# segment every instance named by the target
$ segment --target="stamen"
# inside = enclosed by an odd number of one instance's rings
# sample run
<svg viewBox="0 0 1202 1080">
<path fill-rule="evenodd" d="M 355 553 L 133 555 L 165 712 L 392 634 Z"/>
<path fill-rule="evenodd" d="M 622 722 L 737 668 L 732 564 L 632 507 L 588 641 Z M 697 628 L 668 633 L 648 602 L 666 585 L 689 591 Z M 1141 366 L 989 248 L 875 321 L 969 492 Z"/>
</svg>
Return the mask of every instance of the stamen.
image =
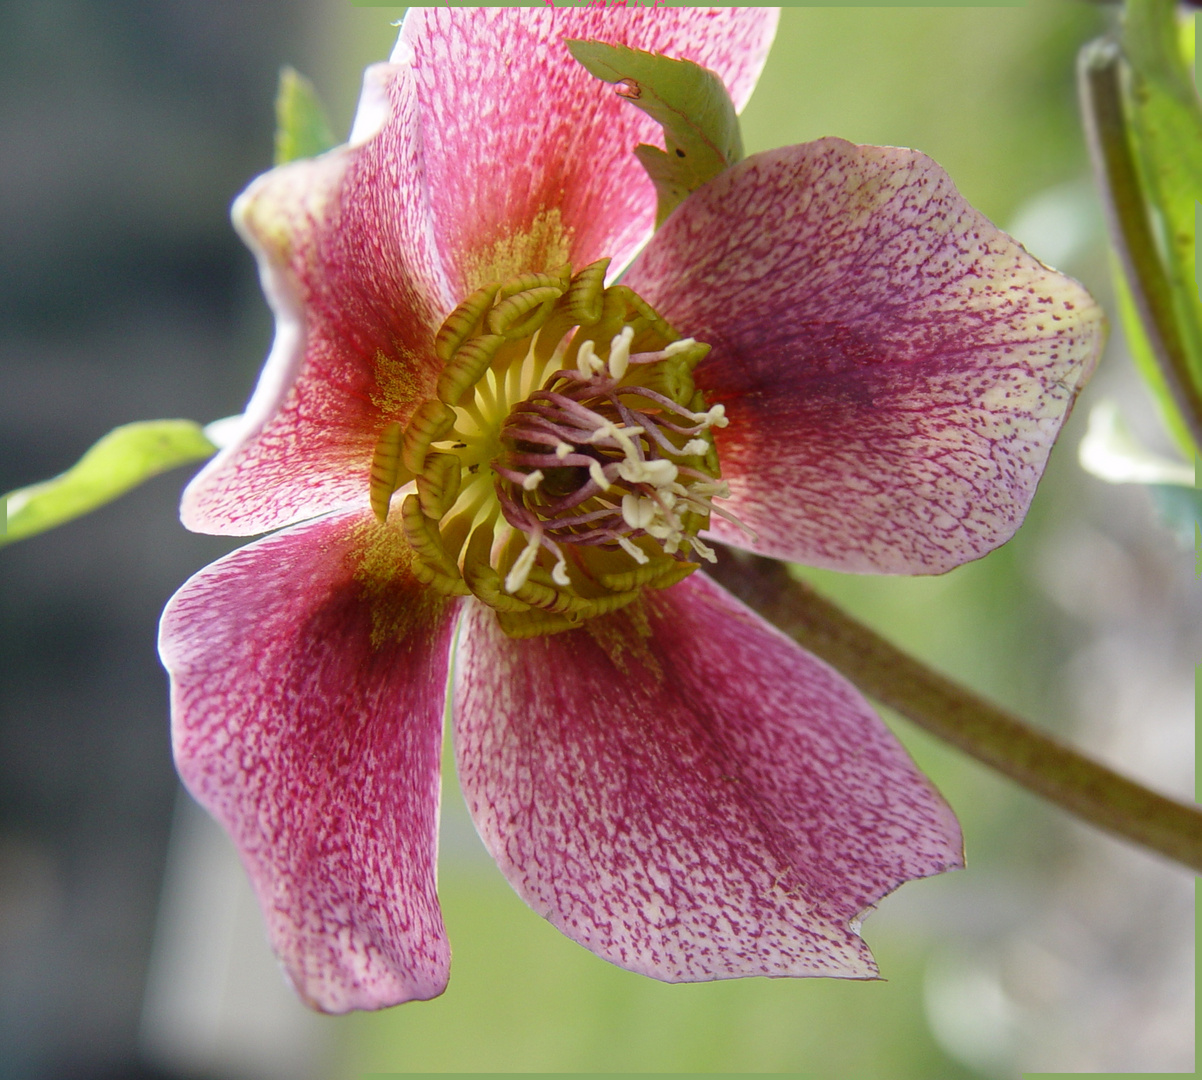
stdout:
<svg viewBox="0 0 1202 1080">
<path fill-rule="evenodd" d="M 645 430 L 640 427 L 626 428 L 617 426 L 610 422 L 606 422 L 593 432 L 588 441 L 594 444 L 601 443 L 608 439 L 617 442 L 626 455 L 628 459 L 641 462 L 643 455 L 632 437 L 645 434 Z"/>
<path fill-rule="evenodd" d="M 552 580 L 558 585 L 569 588 L 571 581 L 567 571 L 566 560 L 559 547 L 549 540 L 543 540 L 544 545 L 554 554 L 556 559 L 551 572 Z"/>
<path fill-rule="evenodd" d="M 648 483 L 658 486 L 672 482 L 677 477 L 678 469 L 675 464 L 664 459 L 656 459 L 648 461 L 628 460 L 618 465 L 618 476 L 632 483 Z"/>
<path fill-rule="evenodd" d="M 695 338 L 687 337 L 668 344 L 663 350 L 663 355 L 666 357 L 674 356 L 687 351 L 697 344 Z"/>
<path fill-rule="evenodd" d="M 593 460 L 588 467 L 590 476 L 595 483 L 600 487 L 602 491 L 608 491 L 611 485 L 603 470 L 599 462 Z"/>
<path fill-rule="evenodd" d="M 657 508 L 655 503 L 651 500 L 629 492 L 622 498 L 622 517 L 633 530 L 645 529 L 654 518 Z"/>
<path fill-rule="evenodd" d="M 545 477 L 541 470 L 536 470 L 528 474 L 522 482 L 522 486 L 524 490 L 529 491 L 535 490 Z"/>
<path fill-rule="evenodd" d="M 716 553 L 697 537 L 695 536 L 690 538 L 690 543 L 692 547 L 702 558 L 711 563 L 717 563 Z"/>
<path fill-rule="evenodd" d="M 623 536 L 618 536 L 617 541 L 618 545 L 640 565 L 646 565 L 650 560 L 648 555 L 627 538 Z"/>
<path fill-rule="evenodd" d="M 695 421 L 706 427 L 716 427 L 723 428 L 727 426 L 729 422 L 725 415 L 725 406 L 720 403 L 713 406 L 705 412 L 692 414 Z"/>
<path fill-rule="evenodd" d="M 591 378 L 596 371 L 603 370 L 605 365 L 596 354 L 593 340 L 586 340 L 581 345 L 577 355 L 577 369 L 579 373 L 587 378 Z"/>
<path fill-rule="evenodd" d="M 612 339 L 609 358 L 609 374 L 616 381 L 621 380 L 626 373 L 630 360 L 630 348 L 634 335 L 633 327 L 625 326 L 619 334 Z"/>
<path fill-rule="evenodd" d="M 504 583 L 505 591 L 511 594 L 517 591 L 526 583 L 541 545 L 541 538 L 537 536 L 531 536 L 528 543 L 516 560 L 506 577 Z"/>
</svg>

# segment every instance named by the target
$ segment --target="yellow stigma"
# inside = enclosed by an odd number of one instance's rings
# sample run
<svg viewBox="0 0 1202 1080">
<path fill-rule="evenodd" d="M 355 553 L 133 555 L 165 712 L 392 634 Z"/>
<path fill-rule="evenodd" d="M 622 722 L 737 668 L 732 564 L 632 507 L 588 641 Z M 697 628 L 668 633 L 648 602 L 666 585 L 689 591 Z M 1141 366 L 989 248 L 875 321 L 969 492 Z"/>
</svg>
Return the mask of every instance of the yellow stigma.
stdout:
<svg viewBox="0 0 1202 1080">
<path fill-rule="evenodd" d="M 682 337 L 629 287 L 604 285 L 607 259 L 572 274 L 567 266 L 557 274 L 531 273 L 477 289 L 449 315 L 435 338 L 434 352 L 445 363 L 434 396 L 421 403 L 405 426 L 390 422 L 379 437 L 371 472 L 371 504 L 382 522 L 403 470 L 416 479 L 399 515 L 420 579 L 449 595 L 473 595 L 496 610 L 501 625 L 512 637 L 556 633 L 631 603 L 643 588 L 661 588 L 678 582 L 714 554 L 696 535 L 709 524 L 714 498 L 726 497 L 711 431 L 726 424 L 722 406 L 708 407 L 691 374 L 710 347 Z"/>
</svg>

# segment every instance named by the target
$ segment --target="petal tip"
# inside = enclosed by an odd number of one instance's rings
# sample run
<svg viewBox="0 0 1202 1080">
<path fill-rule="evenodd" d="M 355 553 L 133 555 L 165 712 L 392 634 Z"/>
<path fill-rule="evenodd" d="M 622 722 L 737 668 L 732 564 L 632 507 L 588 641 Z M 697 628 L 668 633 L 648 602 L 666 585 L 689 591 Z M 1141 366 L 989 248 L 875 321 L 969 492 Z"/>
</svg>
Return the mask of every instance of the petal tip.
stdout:
<svg viewBox="0 0 1202 1080">
<path fill-rule="evenodd" d="M 380 971 L 374 979 L 358 979 L 346 982 L 306 978 L 280 957 L 281 968 L 287 981 L 302 1002 L 313 1011 L 333 1016 L 339 1016 L 358 1011 L 372 1012 L 416 1001 L 431 1000 L 443 995 L 449 982 L 449 952 L 440 970 L 414 977 L 395 970 Z"/>
</svg>

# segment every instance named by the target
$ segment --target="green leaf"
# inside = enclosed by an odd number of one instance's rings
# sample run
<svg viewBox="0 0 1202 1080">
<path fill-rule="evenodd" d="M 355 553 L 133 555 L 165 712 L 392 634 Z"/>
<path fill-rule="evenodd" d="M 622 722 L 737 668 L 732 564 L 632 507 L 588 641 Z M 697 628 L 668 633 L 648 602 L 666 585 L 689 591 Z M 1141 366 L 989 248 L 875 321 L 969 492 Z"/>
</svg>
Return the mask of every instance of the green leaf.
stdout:
<svg viewBox="0 0 1202 1080">
<path fill-rule="evenodd" d="M 276 122 L 274 162 L 277 166 L 299 159 L 317 156 L 333 147 L 336 143 L 317 92 L 312 83 L 288 65 L 281 69 L 276 104 Z"/>
<path fill-rule="evenodd" d="M 1166 69 L 1150 63 L 1148 53 L 1157 55 L 1148 43 L 1165 43 L 1153 33 L 1144 38 L 1144 52 L 1136 52 L 1149 76 L 1140 75 L 1110 37 L 1097 40 L 1082 49 L 1079 86 L 1087 137 L 1097 179 L 1107 209 L 1112 242 L 1121 263 L 1122 275 L 1116 275 L 1117 289 L 1134 355 L 1162 404 L 1171 430 L 1188 457 L 1202 445 L 1202 307 L 1189 283 L 1193 275 L 1192 243 L 1183 250 L 1180 221 L 1173 225 L 1173 213 L 1180 219 L 1181 201 L 1166 204 L 1165 193 L 1175 183 L 1190 188 L 1189 169 L 1182 173 L 1172 139 L 1147 140 L 1148 101 L 1176 99 L 1168 114 L 1182 119 L 1185 102 L 1181 95 L 1164 89 Z M 1188 110 L 1198 111 L 1191 86 Z M 1180 61 L 1175 52 L 1165 63 Z M 1179 130 L 1177 138 L 1195 138 Z M 1160 15 L 1174 16 L 1171 6 Z"/>
<path fill-rule="evenodd" d="M 1191 456 L 1196 452 L 1189 429 L 1175 400 L 1150 344 L 1120 261 L 1112 259 L 1112 274 L 1119 317 L 1130 355 L 1158 407 L 1164 425 L 1178 447 L 1186 456 Z"/>
<path fill-rule="evenodd" d="M 1195 539 L 1199 521 L 1202 520 L 1202 491 L 1177 485 L 1149 485 L 1147 489 L 1162 525 L 1173 534 L 1180 546 L 1187 549 L 1195 545 Z"/>
<path fill-rule="evenodd" d="M 50 529 L 96 509 L 150 478 L 175 467 L 210 457 L 217 450 L 197 423 L 187 420 L 160 420 L 131 423 L 114 429 L 93 445 L 72 468 L 52 479 L 13 491 L 4 496 L 7 528 L 0 536 L 0 546 Z"/>
<path fill-rule="evenodd" d="M 567 44 L 572 56 L 594 76 L 617 87 L 618 94 L 658 122 L 663 127 L 666 151 L 642 143 L 633 150 L 652 180 L 658 196 L 656 227 L 691 193 L 743 158 L 743 147 L 735 108 L 718 74 L 694 63 L 632 48 L 593 41 L 568 40 Z"/>
<path fill-rule="evenodd" d="M 1151 215 L 1172 298 L 1174 316 L 1185 353 L 1189 377 L 1194 387 L 1202 391 L 1202 305 L 1195 276 L 1195 204 L 1202 192 L 1202 110 L 1180 43 L 1174 0 L 1129 0 L 1125 13 L 1123 45 L 1131 69 L 1126 100 L 1133 151 Z"/>
</svg>

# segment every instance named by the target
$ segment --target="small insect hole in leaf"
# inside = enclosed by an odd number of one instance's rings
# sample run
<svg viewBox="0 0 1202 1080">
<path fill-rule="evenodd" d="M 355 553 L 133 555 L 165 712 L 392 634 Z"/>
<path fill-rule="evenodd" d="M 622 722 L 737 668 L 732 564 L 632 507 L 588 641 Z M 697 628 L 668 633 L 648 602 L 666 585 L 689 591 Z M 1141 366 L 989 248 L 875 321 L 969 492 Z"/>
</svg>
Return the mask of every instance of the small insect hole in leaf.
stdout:
<svg viewBox="0 0 1202 1080">
<path fill-rule="evenodd" d="M 684 158 L 686 155 L 684 150 L 677 148 L 675 151 L 677 158 Z"/>
</svg>

